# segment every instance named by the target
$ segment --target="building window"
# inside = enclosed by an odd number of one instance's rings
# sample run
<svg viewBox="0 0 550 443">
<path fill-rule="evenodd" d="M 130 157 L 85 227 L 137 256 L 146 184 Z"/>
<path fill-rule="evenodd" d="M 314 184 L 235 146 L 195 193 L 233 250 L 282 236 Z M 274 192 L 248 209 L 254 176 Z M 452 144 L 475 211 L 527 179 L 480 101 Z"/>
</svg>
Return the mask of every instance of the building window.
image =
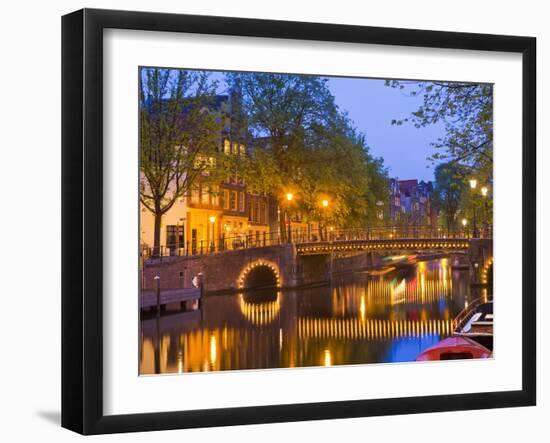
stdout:
<svg viewBox="0 0 550 443">
<path fill-rule="evenodd" d="M 228 210 L 230 209 L 230 194 L 228 190 L 224 188 L 223 193 L 223 201 L 222 205 L 223 209 Z"/>
<path fill-rule="evenodd" d="M 199 186 L 199 203 L 207 203 L 208 201 L 208 197 L 206 188 L 204 188 L 201 186 L 203 185 Z"/>
<path fill-rule="evenodd" d="M 199 203 L 200 201 L 200 189 L 198 188 L 193 188 L 191 192 L 191 202 L 194 203 Z"/>
<path fill-rule="evenodd" d="M 240 213 L 245 211 L 245 196 L 244 192 L 239 192 L 238 196 L 239 198 L 239 202 L 238 200 L 239 206 L 238 205 Z"/>
<path fill-rule="evenodd" d="M 184 246 L 184 225 L 166 225 L 166 246 L 171 249 L 180 248 Z"/>
<path fill-rule="evenodd" d="M 265 203 L 261 203 L 260 208 L 260 216 L 259 220 L 260 224 L 266 224 L 266 207 Z"/>
<path fill-rule="evenodd" d="M 236 211 L 237 209 L 237 193 L 236 191 L 232 191 L 230 192 L 229 209 L 232 211 Z"/>
<path fill-rule="evenodd" d="M 231 155 L 231 145 L 229 141 L 230 140 L 225 139 L 224 142 L 224 153 L 229 155 L 230 153 Z"/>
<path fill-rule="evenodd" d="M 211 188 L 211 201 L 212 205 L 216 207 L 219 206 L 219 187 L 217 186 L 215 186 Z"/>
</svg>

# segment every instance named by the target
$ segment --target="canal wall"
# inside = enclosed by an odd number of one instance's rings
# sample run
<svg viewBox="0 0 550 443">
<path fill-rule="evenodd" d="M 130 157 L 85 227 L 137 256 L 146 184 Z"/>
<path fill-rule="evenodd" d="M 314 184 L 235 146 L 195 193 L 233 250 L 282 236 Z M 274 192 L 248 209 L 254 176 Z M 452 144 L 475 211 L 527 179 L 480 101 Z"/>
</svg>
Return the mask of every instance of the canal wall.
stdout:
<svg viewBox="0 0 550 443">
<path fill-rule="evenodd" d="M 247 269 L 259 263 L 266 263 L 271 265 L 278 273 L 283 286 L 293 287 L 300 283 L 296 277 L 296 252 L 293 244 L 226 251 L 211 255 L 180 257 L 171 257 L 147 261 L 144 265 L 142 272 L 142 289 L 154 289 L 156 284 L 154 277 L 159 276 L 161 289 L 192 287 L 192 279 L 202 273 L 203 288 L 204 292 L 212 292 L 237 289 L 239 276 Z"/>
<path fill-rule="evenodd" d="M 300 286 L 316 284 L 329 283 L 330 281 L 330 275 L 331 263 L 330 254 L 319 254 L 321 255 L 301 256 L 297 257 L 296 278 L 295 280 L 296 286 Z"/>
<path fill-rule="evenodd" d="M 381 259 L 381 255 L 379 253 L 369 252 L 365 252 L 350 256 L 336 257 L 333 260 L 331 269 L 333 274 L 343 274 L 348 272 L 368 270 L 382 267 L 383 263 Z"/>
</svg>

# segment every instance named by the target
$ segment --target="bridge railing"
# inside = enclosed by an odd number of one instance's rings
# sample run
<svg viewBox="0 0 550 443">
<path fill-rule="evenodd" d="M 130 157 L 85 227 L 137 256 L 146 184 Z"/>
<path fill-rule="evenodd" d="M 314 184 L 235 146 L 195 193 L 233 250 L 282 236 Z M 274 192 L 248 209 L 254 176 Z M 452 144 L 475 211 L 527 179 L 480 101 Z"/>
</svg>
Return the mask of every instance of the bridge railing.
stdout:
<svg viewBox="0 0 550 443">
<path fill-rule="evenodd" d="M 292 241 L 298 243 L 303 243 L 333 241 L 377 240 L 414 239 L 437 239 L 468 238 L 467 233 L 461 230 L 457 230 L 449 231 L 442 228 L 426 225 L 428 226 L 400 226 L 378 227 L 336 229 L 324 228 L 316 230 L 309 233 L 305 232 L 296 232 L 293 236 Z"/>
<path fill-rule="evenodd" d="M 181 243 L 169 244 L 160 246 L 156 252 L 153 247 L 145 246 L 140 247 L 140 253 L 143 258 L 160 257 L 158 258 L 169 257 L 207 255 L 232 250 L 245 249 L 278 245 L 288 243 L 277 233 L 273 233 L 264 232 L 262 233 L 247 235 L 244 234 L 240 235 L 222 236 L 217 238 L 213 241 L 209 240 L 194 240 Z"/>
<path fill-rule="evenodd" d="M 183 243 L 163 245 L 156 252 L 153 247 L 142 246 L 140 250 L 141 256 L 145 259 L 156 257 L 160 258 L 169 257 L 207 255 L 226 251 L 271 246 L 292 243 L 307 243 L 370 240 L 428 239 L 449 239 L 458 238 L 462 239 L 470 237 L 469 232 L 462 230 L 450 230 L 427 225 L 429 226 L 398 226 L 333 229 L 329 227 L 318 229 L 297 228 L 290 231 L 290 237 L 286 231 L 284 237 L 277 232 L 259 232 L 249 235 L 223 235 L 213 241 L 205 240 L 194 240 Z"/>
</svg>

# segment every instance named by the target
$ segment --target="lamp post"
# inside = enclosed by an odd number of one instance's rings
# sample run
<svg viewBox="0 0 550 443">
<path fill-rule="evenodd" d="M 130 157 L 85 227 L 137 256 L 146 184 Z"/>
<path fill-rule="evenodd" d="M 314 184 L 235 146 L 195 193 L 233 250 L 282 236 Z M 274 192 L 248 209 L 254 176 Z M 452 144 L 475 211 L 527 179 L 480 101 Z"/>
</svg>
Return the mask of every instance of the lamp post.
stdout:
<svg viewBox="0 0 550 443">
<path fill-rule="evenodd" d="M 291 222 L 289 209 L 290 207 L 290 203 L 292 202 L 293 198 L 294 197 L 292 193 L 288 193 L 286 194 L 287 206 L 287 210 L 288 232 L 288 243 L 291 243 L 292 239 L 291 230 Z"/>
<path fill-rule="evenodd" d="M 230 239 L 231 226 L 229 223 L 225 223 L 224 225 L 223 242 L 223 248 L 224 250 L 227 249 L 227 244 L 226 242 L 229 237 Z"/>
<path fill-rule="evenodd" d="M 185 230 L 184 226 L 186 225 L 184 223 L 185 219 L 181 217 L 179 219 L 179 226 L 177 229 L 177 240 L 178 246 L 177 244 L 178 250 L 178 255 L 180 255 L 181 250 L 185 248 L 185 237 L 186 237 L 184 232 Z"/>
<path fill-rule="evenodd" d="M 466 238 L 469 238 L 469 232 L 468 232 L 466 227 L 468 222 L 466 218 L 464 218 L 461 220 L 466 236 Z"/>
<path fill-rule="evenodd" d="M 478 237 L 477 227 L 476 220 L 476 210 L 474 198 L 475 198 L 475 194 L 474 192 L 477 186 L 477 180 L 475 179 L 470 179 L 469 181 L 470 187 L 472 191 L 472 200 L 473 220 L 473 226 L 472 237 Z"/>
<path fill-rule="evenodd" d="M 487 237 L 489 229 L 488 228 L 488 190 L 487 186 L 483 186 L 481 189 L 481 193 L 484 199 L 484 237 Z"/>
<path fill-rule="evenodd" d="M 211 246 L 211 252 L 214 252 L 215 246 L 215 242 L 214 244 L 215 238 L 214 240 L 215 234 L 215 227 L 216 217 L 214 216 L 210 216 L 209 219 L 210 222 L 212 227 Z"/>
<path fill-rule="evenodd" d="M 377 211 L 377 218 L 381 221 L 379 225 L 380 227 L 384 226 L 384 202 L 380 200 L 379 200 L 375 203 L 378 208 Z M 382 228 L 378 231 L 380 232 L 379 236 L 385 235 L 384 234 Z M 392 238 L 393 236 L 390 229 L 389 237 Z M 369 230 L 368 232 L 367 230 L 367 236 L 368 234 Z"/>
<path fill-rule="evenodd" d="M 329 205 L 329 200 L 327 199 L 323 199 L 321 203 L 323 209 L 322 218 L 324 225 L 322 229 L 324 230 L 324 240 L 328 240 L 327 229 L 326 230 L 327 217 L 326 212 Z"/>
</svg>

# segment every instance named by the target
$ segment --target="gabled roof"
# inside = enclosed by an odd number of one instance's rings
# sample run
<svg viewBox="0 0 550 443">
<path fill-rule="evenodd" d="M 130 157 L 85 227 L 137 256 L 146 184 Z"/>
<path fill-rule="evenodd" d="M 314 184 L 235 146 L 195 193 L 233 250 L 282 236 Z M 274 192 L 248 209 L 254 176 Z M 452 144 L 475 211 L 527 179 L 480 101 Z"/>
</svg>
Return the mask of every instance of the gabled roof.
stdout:
<svg viewBox="0 0 550 443">
<path fill-rule="evenodd" d="M 406 189 L 408 189 L 412 187 L 417 187 L 418 185 L 418 180 L 416 179 L 411 179 L 407 180 L 399 180 L 398 183 L 400 190 L 402 191 Z"/>
</svg>

